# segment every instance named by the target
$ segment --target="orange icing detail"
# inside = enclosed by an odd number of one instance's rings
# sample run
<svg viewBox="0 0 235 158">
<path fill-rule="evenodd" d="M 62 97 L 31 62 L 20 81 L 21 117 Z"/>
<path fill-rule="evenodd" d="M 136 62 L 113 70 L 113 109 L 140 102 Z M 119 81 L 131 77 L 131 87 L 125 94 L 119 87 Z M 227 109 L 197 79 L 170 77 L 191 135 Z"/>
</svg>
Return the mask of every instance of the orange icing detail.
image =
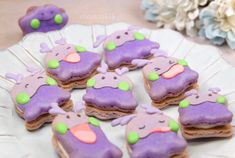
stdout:
<svg viewBox="0 0 235 158">
<path fill-rule="evenodd" d="M 89 126 L 88 124 L 80 124 L 82 125 L 78 125 L 70 129 L 71 133 L 79 140 L 83 142 L 88 144 L 92 144 L 96 142 L 96 135 Z"/>
<path fill-rule="evenodd" d="M 184 67 L 182 65 L 178 64 L 176 65 L 175 65 L 172 67 L 166 72 L 162 74 L 162 77 L 167 78 L 165 79 L 169 79 L 172 78 L 176 76 L 184 71 Z"/>
<path fill-rule="evenodd" d="M 170 131 L 170 128 L 168 127 L 162 127 L 154 129 L 151 133 L 156 132 L 166 132 Z"/>
<path fill-rule="evenodd" d="M 68 56 L 67 54 L 63 60 L 68 62 L 75 63 L 80 61 L 80 55 L 79 54 L 75 52 L 72 52 L 68 54 Z"/>
</svg>

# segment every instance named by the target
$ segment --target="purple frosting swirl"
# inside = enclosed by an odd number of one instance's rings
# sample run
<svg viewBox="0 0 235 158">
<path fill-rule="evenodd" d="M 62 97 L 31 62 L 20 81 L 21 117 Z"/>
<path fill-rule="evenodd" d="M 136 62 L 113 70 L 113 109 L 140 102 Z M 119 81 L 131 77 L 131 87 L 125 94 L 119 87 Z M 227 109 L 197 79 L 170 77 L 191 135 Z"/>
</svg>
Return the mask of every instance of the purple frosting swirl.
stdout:
<svg viewBox="0 0 235 158">
<path fill-rule="evenodd" d="M 112 51 L 106 51 L 105 54 L 105 61 L 110 68 L 114 68 L 118 67 L 121 63 L 127 63 L 131 64 L 131 61 L 134 59 L 142 59 L 147 57 L 151 55 L 151 50 L 159 48 L 159 44 L 158 44 L 147 39 L 143 40 L 138 40 L 127 42 L 121 46 L 120 46 L 116 48 Z"/>
<path fill-rule="evenodd" d="M 132 151 L 131 158 L 169 158 L 175 155 L 182 153 L 186 149 L 187 145 L 186 141 L 178 136 L 177 133 L 173 132 L 166 132 L 162 133 L 153 133 L 148 136 L 145 138 L 141 139 L 135 144 L 130 146 Z"/>
<path fill-rule="evenodd" d="M 232 120 L 233 115 L 228 109 L 225 105 L 220 104 L 211 102 L 203 102 L 202 104 L 194 105 L 192 105 L 186 108 L 179 108 L 179 115 L 180 115 L 179 119 L 182 125 L 186 126 L 207 125 L 211 125 L 215 126 L 224 125 L 230 123 Z"/>
<path fill-rule="evenodd" d="M 109 87 L 105 87 L 103 88 L 98 88 L 100 89 L 92 88 L 88 88 L 86 89 L 86 93 L 83 97 L 83 99 L 86 103 L 91 104 L 99 108 L 105 108 L 112 109 L 119 108 L 129 110 L 133 110 L 136 108 L 137 104 L 137 102 L 134 97 L 131 91 L 123 91 L 115 88 Z"/>
<path fill-rule="evenodd" d="M 23 116 L 26 121 L 32 121 L 36 119 L 40 116 L 49 112 L 52 103 L 59 103 L 67 101 L 70 99 L 70 93 L 62 89 L 57 86 L 51 86 L 43 85 L 45 86 L 41 86 L 34 95 L 35 96 L 32 96 L 30 100 L 27 104 L 23 105 L 18 105 L 20 106 L 16 107 L 23 111 Z"/>
</svg>

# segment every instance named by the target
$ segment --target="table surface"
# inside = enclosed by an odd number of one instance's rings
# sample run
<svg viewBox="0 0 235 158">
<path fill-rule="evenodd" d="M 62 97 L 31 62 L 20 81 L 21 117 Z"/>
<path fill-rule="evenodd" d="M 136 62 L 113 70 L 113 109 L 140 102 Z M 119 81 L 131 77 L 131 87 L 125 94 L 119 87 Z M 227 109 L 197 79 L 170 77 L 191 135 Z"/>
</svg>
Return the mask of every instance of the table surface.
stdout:
<svg viewBox="0 0 235 158">
<path fill-rule="evenodd" d="M 26 10 L 31 6 L 35 6 L 40 5 L 51 3 L 64 8 L 69 16 L 69 24 L 74 24 L 76 23 L 88 25 L 91 24 L 109 24 L 119 22 L 126 22 L 131 24 L 153 29 L 155 28 L 155 24 L 145 21 L 143 12 L 140 8 L 141 0 L 88 0 L 42 0 L 38 1 L 32 0 L 0 0 L 0 24 L 2 29 L 0 29 L 0 48 L 6 48 L 18 42 L 22 37 L 22 33 L 18 25 L 18 19 L 25 14 Z M 235 51 L 228 49 L 222 48 L 223 53 L 223 57 L 230 63 L 235 66 Z"/>
</svg>

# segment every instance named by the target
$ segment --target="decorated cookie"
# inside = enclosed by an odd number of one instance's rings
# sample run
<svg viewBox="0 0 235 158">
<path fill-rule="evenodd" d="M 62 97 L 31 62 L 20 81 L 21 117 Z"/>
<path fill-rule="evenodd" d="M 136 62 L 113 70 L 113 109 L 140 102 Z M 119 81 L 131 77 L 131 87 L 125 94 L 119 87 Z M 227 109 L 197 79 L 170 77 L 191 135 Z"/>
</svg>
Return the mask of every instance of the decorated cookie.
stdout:
<svg viewBox="0 0 235 158">
<path fill-rule="evenodd" d="M 59 8 L 54 5 L 49 4 L 49 5 L 40 6 L 36 6 L 30 7 L 27 11 L 26 15 L 25 15 L 19 19 L 19 25 L 22 30 L 24 35 L 33 32 L 46 32 L 56 30 L 58 30 L 62 28 L 66 25 L 68 21 L 68 17 L 65 12 L 64 9 Z"/>
<path fill-rule="evenodd" d="M 195 87 L 196 87 L 198 77 L 198 73 L 193 70 L 189 67 L 187 62 L 183 59 L 177 59 L 172 57 L 168 57 L 162 54 L 150 60 L 135 60 L 131 62 L 137 66 L 141 66 L 145 65 L 142 70 L 144 78 L 145 86 L 147 92 L 152 100 L 153 105 L 159 108 L 163 108 L 169 105 L 174 104 L 178 104 L 180 100 L 181 100 L 185 97 L 184 94 L 187 91 Z"/>
<path fill-rule="evenodd" d="M 54 105 L 54 108 L 50 110 L 51 114 L 58 114 L 55 118 L 52 123 L 53 137 L 53 144 L 56 149 L 61 157 L 66 158 L 121 158 L 122 154 L 121 150 L 110 142 L 105 135 L 102 130 L 100 124 L 98 120 L 92 117 L 88 117 L 83 113 L 81 111 L 81 105 L 79 105 L 75 112 L 66 112 L 61 109 L 56 105 Z"/>
<path fill-rule="evenodd" d="M 86 48 L 82 47 L 83 46 L 77 45 L 67 44 L 65 40 L 63 39 L 59 39 L 61 40 L 56 41 L 57 46 L 53 47 L 55 48 L 50 48 L 44 43 L 41 44 L 41 52 L 46 54 L 44 61 L 46 69 L 49 75 L 50 76 L 55 79 L 62 88 L 66 89 L 81 88 L 85 88 L 87 80 L 96 73 L 96 69 L 100 64 L 101 60 L 101 56 L 98 54 L 91 52 L 87 51 Z"/>
<path fill-rule="evenodd" d="M 70 93 L 64 90 L 57 86 L 57 82 L 53 78 L 46 76 L 45 72 L 40 71 L 36 70 L 30 70 L 31 74 L 27 77 L 23 77 L 23 75 L 19 74 L 12 74 L 10 73 L 6 74 L 6 77 L 15 81 L 16 82 L 11 92 L 11 96 L 13 101 L 15 105 L 16 112 L 25 120 L 26 124 L 26 128 L 29 130 L 35 130 L 42 126 L 44 123 L 49 122 L 53 119 L 52 115 L 49 115 L 48 112 L 51 108 L 51 104 L 56 103 L 65 110 L 70 110 L 72 107 L 72 102 L 70 99 Z"/>
<path fill-rule="evenodd" d="M 106 64 L 102 63 L 102 67 L 98 68 L 99 73 L 91 78 L 87 81 L 87 85 L 86 94 L 82 97 L 86 104 L 86 115 L 94 116 L 100 119 L 105 120 L 116 118 L 122 116 L 127 115 L 134 112 L 137 105 L 137 102 L 134 96 L 132 91 L 133 87 L 132 83 L 128 77 L 123 74 L 129 70 L 125 67 L 121 69 L 116 69 L 115 72 L 107 72 L 108 68 Z"/>
<path fill-rule="evenodd" d="M 228 109 L 226 105 L 227 101 L 225 96 L 219 94 L 219 88 L 210 88 L 207 93 L 198 92 L 197 90 L 192 90 L 186 93 L 187 97 L 179 103 L 179 120 L 182 126 L 182 132 L 184 137 L 188 139 L 202 138 L 213 137 L 230 137 L 232 134 L 232 128 L 230 124 L 232 120 L 233 115 Z"/>
<path fill-rule="evenodd" d="M 145 105 L 146 111 L 147 112 L 143 112 L 122 117 L 112 121 L 112 126 L 123 125 L 127 124 L 126 131 L 126 140 L 128 145 L 128 149 L 131 156 L 131 158 L 171 158 L 175 157 L 179 158 L 183 158 L 187 157 L 186 150 L 187 144 L 185 140 L 179 137 L 177 133 L 180 127 L 177 122 L 165 115 L 159 110 L 148 105 Z"/>
<path fill-rule="evenodd" d="M 103 43 L 105 61 L 109 68 L 113 70 L 119 67 L 120 67 L 124 66 L 129 68 L 130 69 L 134 69 L 137 67 L 130 62 L 134 59 L 147 59 L 152 57 L 153 53 L 155 53 L 159 47 L 159 43 L 153 42 L 148 39 L 141 33 L 137 31 L 134 27 L 131 27 L 126 30 L 123 30 L 115 32 L 108 36 L 101 36 L 97 37 L 97 41 L 94 46 L 97 46 Z"/>
</svg>

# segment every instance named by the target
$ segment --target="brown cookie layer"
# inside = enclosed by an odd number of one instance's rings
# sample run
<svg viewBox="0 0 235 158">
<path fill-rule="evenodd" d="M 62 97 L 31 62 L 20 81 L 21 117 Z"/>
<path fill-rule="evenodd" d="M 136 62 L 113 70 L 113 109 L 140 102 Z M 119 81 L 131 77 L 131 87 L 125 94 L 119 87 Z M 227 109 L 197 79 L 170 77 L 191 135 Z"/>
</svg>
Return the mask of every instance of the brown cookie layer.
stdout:
<svg viewBox="0 0 235 158">
<path fill-rule="evenodd" d="M 89 79 L 93 76 L 97 74 L 96 68 L 99 66 L 97 66 L 92 72 L 87 74 L 86 76 L 80 77 L 75 77 L 71 79 L 66 81 L 62 81 L 51 73 L 49 72 L 47 72 L 47 75 L 53 78 L 57 81 L 59 87 L 63 88 L 64 89 L 69 91 L 73 89 L 74 88 L 80 88 L 78 89 L 86 88 L 86 84 L 88 79 Z"/>
<path fill-rule="evenodd" d="M 192 139 L 203 138 L 220 137 L 231 137 L 233 134 L 232 126 L 229 123 L 228 125 L 220 126 L 209 128 L 199 128 L 189 127 L 181 126 L 181 129 L 183 137 L 187 139 Z"/>
<path fill-rule="evenodd" d="M 61 144 L 60 144 L 58 139 L 53 135 L 52 139 L 52 143 L 54 148 L 57 152 L 61 158 L 69 158 L 68 154 L 67 153 Z"/>
<path fill-rule="evenodd" d="M 160 109 L 164 108 L 170 105 L 173 105 L 180 104 L 178 103 L 186 97 L 185 94 L 186 92 L 191 90 L 193 89 L 197 89 L 198 87 L 197 83 L 193 83 L 195 84 L 191 84 L 186 87 L 180 92 L 176 94 L 169 94 L 160 100 L 152 100 L 152 105 Z M 148 83 L 146 77 L 144 80 L 144 85 L 147 92 L 151 91 L 150 90 L 150 85 Z"/>
<path fill-rule="evenodd" d="M 92 105 L 87 105 L 86 103 L 86 107 L 85 111 L 86 115 L 91 116 L 93 116 L 101 120 L 108 120 L 117 118 L 131 114 L 135 111 L 134 110 L 130 110 L 116 109 L 108 110 L 110 109 L 99 109 L 95 107 Z"/>
<path fill-rule="evenodd" d="M 27 130 L 31 131 L 36 130 L 38 129 L 46 123 L 52 122 L 52 120 L 53 120 L 55 116 L 48 113 L 46 114 L 44 114 L 39 117 L 35 120 L 28 122 L 26 120 L 25 125 Z M 72 100 L 70 100 L 64 103 L 59 105 L 60 107 L 61 108 L 66 111 L 71 111 L 73 107 L 73 103 Z M 22 118 L 23 118 L 23 112 L 19 110 L 19 109 L 15 107 L 15 109 L 18 115 Z"/>
</svg>

